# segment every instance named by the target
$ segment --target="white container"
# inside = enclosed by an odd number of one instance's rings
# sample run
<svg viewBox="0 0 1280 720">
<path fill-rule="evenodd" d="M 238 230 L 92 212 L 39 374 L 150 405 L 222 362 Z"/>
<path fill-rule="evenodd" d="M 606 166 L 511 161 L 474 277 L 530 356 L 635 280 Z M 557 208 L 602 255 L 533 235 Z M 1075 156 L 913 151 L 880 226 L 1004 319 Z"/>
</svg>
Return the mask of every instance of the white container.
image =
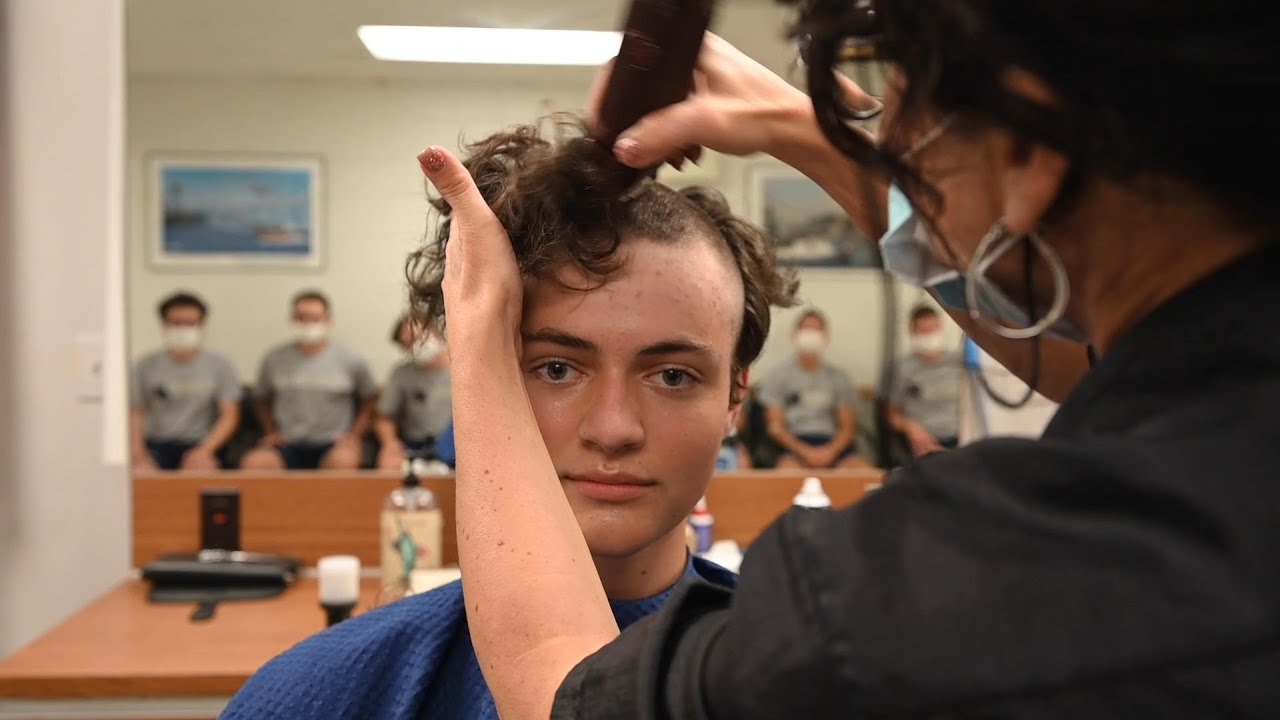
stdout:
<svg viewBox="0 0 1280 720">
<path fill-rule="evenodd" d="M 353 605 L 358 601 L 360 585 L 360 562 L 357 557 L 349 555 L 335 555 L 320 558 L 317 563 L 320 603 L 327 606 Z"/>
<path fill-rule="evenodd" d="M 820 478 L 816 477 L 808 477 L 804 481 L 800 491 L 793 500 L 793 506 L 809 509 L 830 509 L 832 504 L 822 485 Z"/>
</svg>

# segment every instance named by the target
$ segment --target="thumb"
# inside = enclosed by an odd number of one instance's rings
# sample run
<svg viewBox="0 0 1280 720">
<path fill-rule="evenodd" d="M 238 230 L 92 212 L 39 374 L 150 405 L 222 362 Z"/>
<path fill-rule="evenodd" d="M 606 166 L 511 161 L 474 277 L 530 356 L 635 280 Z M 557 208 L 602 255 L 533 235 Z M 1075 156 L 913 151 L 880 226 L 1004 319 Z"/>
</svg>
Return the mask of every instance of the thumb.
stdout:
<svg viewBox="0 0 1280 720">
<path fill-rule="evenodd" d="M 469 172 L 453 154 L 437 145 L 428 148 L 417 156 L 422 172 L 452 209 L 455 218 L 461 218 L 466 222 L 476 222 L 492 213 Z"/>
<path fill-rule="evenodd" d="M 619 161 L 631 167 L 641 169 L 657 165 L 686 148 L 705 145 L 705 141 L 711 134 L 709 114 L 702 111 L 698 100 L 690 99 L 650 113 L 625 132 L 614 145 L 614 153 Z"/>
</svg>

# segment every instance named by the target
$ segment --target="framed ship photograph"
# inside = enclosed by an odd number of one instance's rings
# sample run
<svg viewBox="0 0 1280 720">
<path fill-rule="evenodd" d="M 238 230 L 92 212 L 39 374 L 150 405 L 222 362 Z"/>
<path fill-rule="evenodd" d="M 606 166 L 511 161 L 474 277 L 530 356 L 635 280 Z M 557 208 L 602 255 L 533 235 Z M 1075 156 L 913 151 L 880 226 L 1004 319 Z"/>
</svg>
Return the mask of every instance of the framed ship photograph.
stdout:
<svg viewBox="0 0 1280 720">
<path fill-rule="evenodd" d="M 323 162 L 318 156 L 256 156 L 156 153 L 148 157 L 149 188 L 147 208 L 150 235 L 150 261 L 153 266 L 190 269 L 259 267 L 317 269 L 323 266 L 324 235 L 321 221 L 323 201 Z"/>
</svg>

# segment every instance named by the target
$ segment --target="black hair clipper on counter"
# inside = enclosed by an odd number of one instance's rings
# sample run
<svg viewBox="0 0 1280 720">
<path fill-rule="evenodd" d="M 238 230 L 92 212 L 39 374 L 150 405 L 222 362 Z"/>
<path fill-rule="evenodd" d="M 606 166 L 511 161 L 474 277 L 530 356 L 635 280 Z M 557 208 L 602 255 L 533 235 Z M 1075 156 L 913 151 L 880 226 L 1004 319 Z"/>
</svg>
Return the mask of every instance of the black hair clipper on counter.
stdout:
<svg viewBox="0 0 1280 720">
<path fill-rule="evenodd" d="M 605 151 L 607 165 L 619 193 L 625 192 L 643 176 L 654 176 L 658 166 L 643 170 L 627 167 L 613 157 L 612 148 L 619 135 L 651 112 L 682 101 L 688 96 L 693 84 L 693 75 L 706 31 L 710 26 L 715 0 L 632 0 L 626 21 L 621 47 L 610 73 L 597 113 L 593 137 Z"/>
</svg>

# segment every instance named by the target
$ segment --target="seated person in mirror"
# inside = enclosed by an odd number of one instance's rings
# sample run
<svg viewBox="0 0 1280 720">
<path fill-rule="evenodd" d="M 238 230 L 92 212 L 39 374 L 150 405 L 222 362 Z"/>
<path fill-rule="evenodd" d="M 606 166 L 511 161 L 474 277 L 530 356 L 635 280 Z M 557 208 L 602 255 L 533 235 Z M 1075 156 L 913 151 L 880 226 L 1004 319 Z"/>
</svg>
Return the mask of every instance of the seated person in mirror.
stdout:
<svg viewBox="0 0 1280 720">
<path fill-rule="evenodd" d="M 440 459 L 435 442 L 450 424 L 452 416 L 448 349 L 439 330 L 422 326 L 406 315 L 399 318 L 393 330 L 393 339 L 409 356 L 393 369 L 378 401 L 376 429 L 380 445 L 377 467 L 384 470 L 400 470 L 406 458 Z"/>
<path fill-rule="evenodd" d="M 321 293 L 310 289 L 295 296 L 291 304 L 292 340 L 271 350 L 263 359 L 254 393 L 256 408 L 265 434 L 256 448 L 247 453 L 240 464 L 243 469 L 272 470 L 356 469 L 361 465 L 363 437 L 371 423 L 378 389 L 365 360 L 354 352 L 329 340 L 332 319 L 329 300 Z"/>
<path fill-rule="evenodd" d="M 776 464 L 780 468 L 807 468 L 814 469 L 866 467 L 870 464 L 857 454 L 854 386 L 846 372 L 825 361 L 824 354 L 831 340 L 827 319 L 818 309 L 809 308 L 800 315 L 792 336 L 795 354 L 793 359 L 770 372 L 759 385 L 759 399 L 765 408 L 769 437 L 785 451 Z"/>
<path fill-rule="evenodd" d="M 204 331 L 209 309 L 201 299 L 189 293 L 176 293 L 163 300 L 158 310 L 162 326 L 161 334 L 163 349 L 147 355 L 133 365 L 130 384 L 131 423 L 130 427 L 133 470 L 215 470 L 227 465 L 220 452 L 234 434 L 239 423 L 241 388 L 236 372 L 226 357 L 203 349 Z"/>
<path fill-rule="evenodd" d="M 926 304 L 913 308 L 909 322 L 909 340 L 910 354 L 900 359 L 895 369 L 893 391 L 888 419 L 891 428 L 904 436 L 914 457 L 958 447 L 961 385 L 964 365 L 960 352 L 947 340 L 939 312 Z"/>
</svg>

